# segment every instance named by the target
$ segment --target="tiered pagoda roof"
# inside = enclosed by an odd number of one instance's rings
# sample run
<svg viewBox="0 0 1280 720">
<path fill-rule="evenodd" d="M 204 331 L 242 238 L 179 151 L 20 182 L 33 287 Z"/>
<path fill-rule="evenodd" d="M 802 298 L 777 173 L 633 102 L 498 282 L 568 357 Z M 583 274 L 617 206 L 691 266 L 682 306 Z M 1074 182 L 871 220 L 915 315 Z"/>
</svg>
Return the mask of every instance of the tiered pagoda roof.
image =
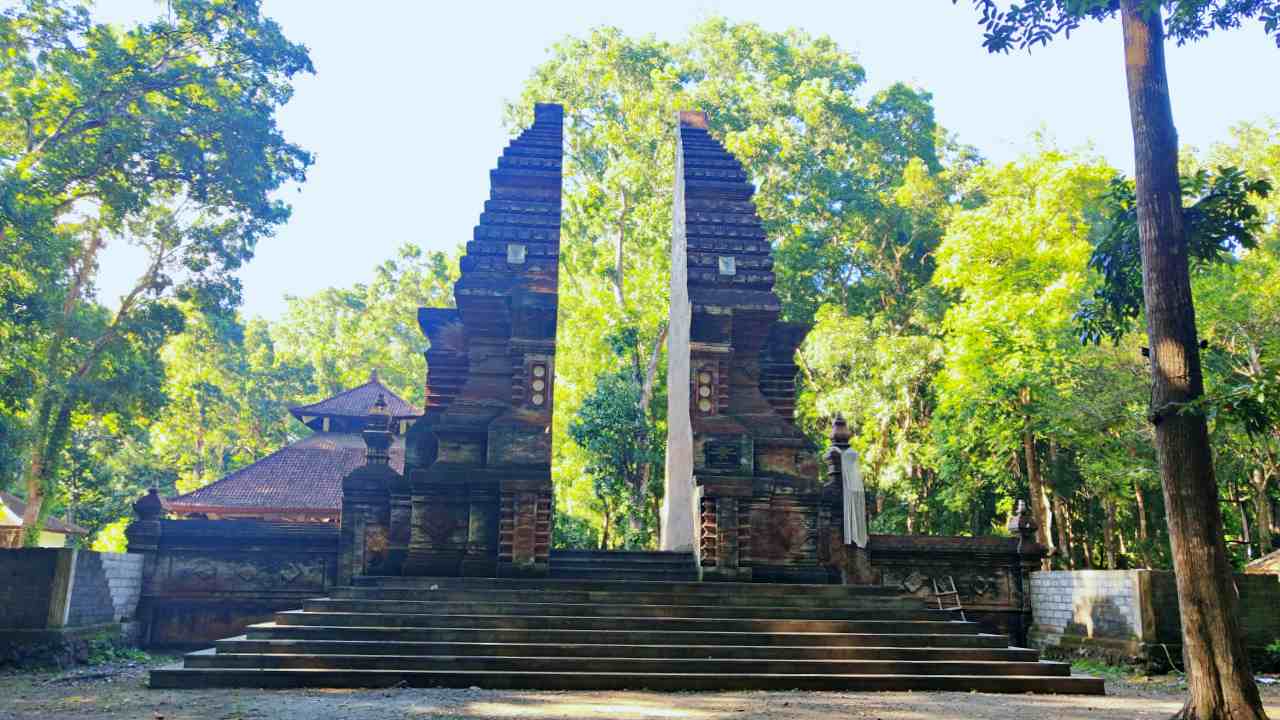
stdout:
<svg viewBox="0 0 1280 720">
<path fill-rule="evenodd" d="M 409 404 L 384 385 L 374 373 L 366 383 L 316 403 L 290 408 L 293 416 L 316 432 L 206 486 L 189 493 L 165 499 L 164 505 L 169 512 L 180 515 L 201 514 L 208 516 L 328 521 L 339 519 L 342 479 L 365 463 L 366 447 L 360 435 L 371 407 L 382 397 L 392 418 L 396 436 L 389 451 L 391 468 L 402 475 L 404 467 L 404 443 L 398 426 L 420 416 L 422 411 Z"/>
</svg>

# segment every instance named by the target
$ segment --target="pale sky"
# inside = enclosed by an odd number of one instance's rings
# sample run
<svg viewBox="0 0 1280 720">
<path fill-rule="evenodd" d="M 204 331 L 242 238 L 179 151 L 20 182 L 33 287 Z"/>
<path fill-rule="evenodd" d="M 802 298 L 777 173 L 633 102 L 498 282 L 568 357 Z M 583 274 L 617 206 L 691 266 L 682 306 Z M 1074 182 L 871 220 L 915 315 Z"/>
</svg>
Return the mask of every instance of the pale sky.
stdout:
<svg viewBox="0 0 1280 720">
<path fill-rule="evenodd" d="M 1111 163 L 1129 173 L 1133 164 L 1119 22 L 1089 23 L 1077 33 L 1030 54 L 990 55 L 983 49 L 975 12 L 966 0 L 864 0 L 819 2 L 760 0 L 466 2 L 302 0 L 265 0 L 265 13 L 279 21 L 288 37 L 309 47 L 317 74 L 298 80 L 295 97 L 279 116 L 285 136 L 317 154 L 307 183 L 284 194 L 294 209 L 288 225 L 260 244 L 255 258 L 241 272 L 246 314 L 275 318 L 284 310 L 284 297 L 371 280 L 373 268 L 407 241 L 429 249 L 450 249 L 469 238 L 488 192 L 488 174 L 508 137 L 501 123 L 503 102 L 518 97 L 523 82 L 557 39 L 613 24 L 628 33 L 678 40 L 692 24 L 713 15 L 758 23 L 771 31 L 794 27 L 830 36 L 865 66 L 868 93 L 900 80 L 933 92 L 937 120 L 993 162 L 1011 161 L 1029 147 L 1032 134 L 1044 128 L 1062 147 L 1090 145 Z M 1168 62 L 1174 114 L 1183 146 L 1203 147 L 1226 139 L 1230 125 L 1280 115 L 1280 51 L 1256 23 L 1182 48 L 1168 47 Z M 102 300 L 114 304 L 138 266 L 121 247 L 110 247 L 99 283 Z M 122 23 L 154 12 L 147 0 L 98 0 L 97 16 Z"/>
</svg>

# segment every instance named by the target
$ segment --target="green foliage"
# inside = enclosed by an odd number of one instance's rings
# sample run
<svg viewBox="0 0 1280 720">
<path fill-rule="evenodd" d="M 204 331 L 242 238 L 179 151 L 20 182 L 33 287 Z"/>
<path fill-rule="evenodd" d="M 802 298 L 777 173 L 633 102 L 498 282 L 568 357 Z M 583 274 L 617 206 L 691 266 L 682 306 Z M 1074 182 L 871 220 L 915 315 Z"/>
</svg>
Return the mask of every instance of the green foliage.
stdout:
<svg viewBox="0 0 1280 720">
<path fill-rule="evenodd" d="M 938 334 L 897 332 L 883 317 L 850 316 L 834 305 L 820 308 L 817 321 L 802 347 L 800 356 L 804 373 L 804 392 L 798 405 L 798 416 L 822 446 L 823 420 L 842 413 L 855 435 L 850 443 L 860 452 L 868 490 L 879 499 L 873 526 L 877 531 L 906 531 L 908 517 L 884 505 L 887 499 L 905 499 L 914 507 L 930 497 L 936 480 L 934 450 L 929 433 L 930 421 L 936 402 L 933 379 L 941 368 L 944 347 Z"/>
<path fill-rule="evenodd" d="M 604 372 L 617 370 L 619 361 L 640 368 L 640 386 L 652 385 L 657 408 L 664 407 L 662 340 L 667 314 L 674 149 L 673 119 L 677 110 L 700 109 L 709 112 L 712 131 L 744 165 L 757 185 L 756 203 L 770 238 L 775 239 L 777 290 L 789 319 L 809 321 L 824 303 L 855 312 L 889 312 L 899 326 L 911 325 L 920 308 L 937 302 L 937 291 L 927 283 L 948 204 L 963 173 L 975 163 L 973 152 L 949 139 L 936 124 L 929 93 L 897 83 L 863 99 L 864 68 L 826 36 L 815 37 L 798 30 L 771 32 L 756 25 L 713 18 L 697 25 L 676 42 L 629 36 L 612 27 L 558 42 L 547 61 L 535 68 L 518 102 L 507 109 L 511 125 L 526 125 L 534 102 L 561 102 L 567 107 L 558 340 L 575 352 L 557 354 L 553 468 L 561 506 L 582 514 L 597 503 L 585 469 L 593 460 L 571 439 L 567 426 Z M 636 351 L 622 359 L 605 339 L 621 328 L 634 328 Z"/>
<path fill-rule="evenodd" d="M 1028 49 L 1036 45 L 1045 45 L 1057 35 L 1069 36 L 1086 19 L 1101 20 L 1113 17 L 1119 10 L 1119 0 L 1025 0 L 1002 9 L 995 0 L 973 0 L 974 6 L 980 10 L 984 36 L 983 44 L 992 52 L 1007 52 L 1013 49 Z M 1280 3 L 1275 0 L 1145 0 L 1142 5 L 1146 12 L 1164 11 L 1165 34 L 1181 44 L 1203 38 L 1211 31 L 1238 28 L 1246 20 L 1257 19 L 1262 23 L 1264 31 L 1275 36 L 1276 43 L 1280 48 Z"/>
<path fill-rule="evenodd" d="M 105 636 L 92 639 L 89 643 L 88 664 L 93 666 L 124 662 L 139 663 L 145 663 L 151 661 L 151 656 L 146 652 L 138 648 L 127 645 L 118 638 Z"/>
<path fill-rule="evenodd" d="M 557 512 L 554 517 L 554 523 L 552 543 L 554 549 L 596 549 L 600 547 L 600 534 L 595 527 L 588 519 L 562 512 Z"/>
<path fill-rule="evenodd" d="M 647 547 L 656 540 L 658 502 L 662 494 L 662 475 L 652 470 L 661 466 L 664 457 L 666 438 L 650 419 L 647 409 L 641 404 L 642 388 L 630 371 L 603 373 L 598 377 L 594 391 L 583 400 L 569 426 L 569 434 L 589 459 L 585 471 L 591 481 L 595 503 L 593 509 L 603 517 L 601 547 Z M 629 521 L 620 543 L 618 536 L 624 519 Z"/>
<path fill-rule="evenodd" d="M 1071 660 L 1071 669 L 1073 674 L 1082 674 L 1097 677 L 1101 677 L 1113 681 L 1121 681 L 1138 673 L 1137 669 L 1128 665 L 1110 663 L 1105 661 L 1091 658 L 1076 658 Z"/>
<path fill-rule="evenodd" d="M 328 288 L 308 297 L 288 299 L 288 308 L 281 320 L 270 329 L 282 360 L 296 366 L 309 368 L 318 397 L 328 396 L 366 382 L 371 370 L 376 370 L 384 383 L 411 403 L 421 404 L 427 342 L 417 323 L 417 308 L 453 306 L 452 285 L 458 276 L 458 253 L 426 252 L 408 243 L 397 250 L 396 257 L 375 267 L 374 281 L 349 288 Z"/>
<path fill-rule="evenodd" d="M 302 181 L 312 157 L 280 135 L 274 113 L 290 96 L 295 75 L 312 71 L 305 47 L 289 42 L 253 1 L 183 0 L 172 2 L 162 17 L 125 30 L 94 21 L 86 6 L 55 0 L 30 0 L 0 12 L 0 235 L 6 260 L 0 273 L 0 305 L 9 310 L 0 324 L 6 359 L 0 362 L 0 419 L 22 430 L 4 437 L 0 460 L 21 457 L 34 538 L 77 429 L 97 421 L 116 431 L 155 413 L 162 406 L 160 348 L 181 329 L 182 316 L 173 299 L 227 312 L 239 299 L 239 284 L 232 273 L 251 257 L 257 242 L 288 218 L 288 207 L 273 195 L 285 183 Z M 144 258 L 132 288 L 109 310 L 92 299 L 101 248 L 116 241 L 137 246 Z"/>
<path fill-rule="evenodd" d="M 1100 273 L 1103 281 L 1091 297 L 1083 301 L 1076 315 L 1083 341 L 1098 343 L 1105 337 L 1118 342 L 1141 314 L 1143 305 L 1142 273 L 1133 180 L 1116 177 L 1104 197 L 1105 230 L 1099 234 L 1088 264 Z M 1226 261 L 1241 250 L 1255 247 L 1264 219 L 1255 202 L 1270 195 L 1271 185 L 1266 179 L 1251 179 L 1235 167 L 1221 167 L 1213 175 L 1203 168 L 1182 177 L 1183 215 L 1193 273 L 1203 270 L 1209 264 Z"/>
</svg>

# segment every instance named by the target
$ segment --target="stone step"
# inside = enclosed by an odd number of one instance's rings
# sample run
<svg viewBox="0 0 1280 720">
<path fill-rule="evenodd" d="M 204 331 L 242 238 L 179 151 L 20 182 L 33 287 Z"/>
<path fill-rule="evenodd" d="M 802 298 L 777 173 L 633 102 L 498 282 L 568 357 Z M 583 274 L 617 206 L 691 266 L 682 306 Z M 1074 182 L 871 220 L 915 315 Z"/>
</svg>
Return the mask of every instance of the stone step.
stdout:
<svg viewBox="0 0 1280 720">
<path fill-rule="evenodd" d="M 574 558 L 570 559 L 552 557 L 549 564 L 552 571 L 567 568 L 578 570 L 617 570 L 667 572 L 696 572 L 694 564 L 687 561 L 653 560 L 638 561 L 630 560 L 596 560 L 587 558 L 581 559 Z"/>
<path fill-rule="evenodd" d="M 690 568 L 664 571 L 649 571 L 614 569 L 573 568 L 563 568 L 552 566 L 549 575 L 551 579 L 618 580 L 669 580 L 673 581 L 696 580 L 696 571 Z"/>
<path fill-rule="evenodd" d="M 1103 694 L 1102 680 L 1088 677 L 948 675 L 837 675 L 685 673 L 649 673 L 462 671 L 254 669 L 186 668 L 175 666 L 151 671 L 151 688 L 225 687 L 315 687 L 344 688 L 405 686 L 428 687 L 477 687 L 495 689 L 598 690 L 648 689 L 657 690 L 761 690 L 924 691 L 1038 692 Z"/>
<path fill-rule="evenodd" d="M 897 674 L 910 675 L 1021 675 L 1066 676 L 1071 673 L 1069 664 L 1049 662 L 854 660 L 837 660 L 682 658 L 602 658 L 546 657 L 382 655 L 307 655 L 216 653 L 211 649 L 185 655 L 185 668 L 252 668 L 273 669 L 462 671 L 654 673 L 794 674 L 869 675 Z"/>
<path fill-rule="evenodd" d="M 683 604 L 718 605 L 729 607 L 760 606 L 845 609 L 872 608 L 925 608 L 925 603 L 915 599 L 904 599 L 896 596 L 833 598 L 807 595 L 781 596 L 766 594 L 758 597 L 749 594 L 739 596 L 710 593 L 671 594 L 598 591 L 565 591 L 450 589 L 442 587 L 433 590 L 427 588 L 388 588 L 342 587 L 333 589 L 331 596 L 336 598 L 406 600 L 522 602 L 572 604 L 632 604 L 677 605 Z"/>
<path fill-rule="evenodd" d="M 275 620 L 278 624 L 293 625 L 368 627 L 481 628 L 547 630 L 625 630 L 631 627 L 660 631 L 687 632 L 863 633 L 868 634 L 974 634 L 980 629 L 977 623 L 954 620 L 844 620 L 721 618 L 650 617 L 596 617 L 509 615 L 442 615 L 415 613 L 316 612 L 296 610 L 276 613 Z"/>
<path fill-rule="evenodd" d="M 542 591 L 602 591 L 691 595 L 775 597 L 792 597 L 798 595 L 827 598 L 902 597 L 902 591 L 893 587 L 821 584 L 788 584 L 687 581 L 683 582 L 558 580 L 542 578 L 470 578 L 448 577 L 359 576 L 353 579 L 353 587 L 429 589 L 433 586 L 437 589 L 529 590 Z"/>
<path fill-rule="evenodd" d="M 765 619 L 769 618 L 825 620 L 949 620 L 956 617 L 955 611 L 930 609 L 875 608 L 871 609 L 774 607 L 768 606 L 612 604 L 592 603 L 574 604 L 552 603 L 510 603 L 475 601 L 392 600 L 370 599 L 321 598 L 305 601 L 302 610 L 315 612 L 406 613 L 474 615 L 560 615 L 582 617 L 657 617 Z"/>
<path fill-rule="evenodd" d="M 693 557 L 685 554 L 669 553 L 608 553 L 592 554 L 576 553 L 551 553 L 550 558 L 551 565 L 564 564 L 596 564 L 603 563 L 611 565 L 624 565 L 628 567 L 646 567 L 652 565 L 686 567 L 694 567 Z"/>
<path fill-rule="evenodd" d="M 249 639 L 341 640 L 382 641 L 576 644 L 748 646 L 1005 648 L 1008 644 L 1005 636 L 985 633 L 812 633 L 781 632 L 679 631 L 648 629 L 610 629 L 606 630 L 556 629 L 396 626 L 331 626 L 286 624 L 268 622 L 251 625 L 245 631 Z"/>
<path fill-rule="evenodd" d="M 689 552 L 637 550 L 602 550 L 580 549 L 557 549 L 551 551 L 550 556 L 552 560 L 563 558 L 627 559 L 636 560 L 656 559 L 661 560 L 681 560 L 687 562 L 693 562 L 693 554 Z"/>
<path fill-rule="evenodd" d="M 981 661 L 1033 662 L 1039 659 L 1039 652 L 1035 649 L 1003 647 L 979 648 L 849 646 L 845 647 L 826 646 L 676 645 L 576 644 L 399 641 L 250 639 L 244 635 L 217 641 L 217 652 L 260 654 L 379 655 L 519 656 L 597 658 L 689 658 L 833 660 Z"/>
</svg>

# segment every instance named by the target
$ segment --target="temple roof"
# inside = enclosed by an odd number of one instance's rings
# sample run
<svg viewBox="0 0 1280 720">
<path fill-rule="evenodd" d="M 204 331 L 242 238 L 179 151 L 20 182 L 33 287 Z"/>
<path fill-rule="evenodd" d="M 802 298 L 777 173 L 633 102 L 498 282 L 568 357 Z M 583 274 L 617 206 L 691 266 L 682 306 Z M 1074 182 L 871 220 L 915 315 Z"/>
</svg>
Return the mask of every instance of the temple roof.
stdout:
<svg viewBox="0 0 1280 720">
<path fill-rule="evenodd" d="M 342 479 L 366 462 L 366 446 L 360 433 L 373 405 L 381 395 L 393 419 L 403 421 L 421 416 L 422 411 L 412 406 L 383 384 L 373 372 L 366 383 L 316 403 L 289 408 L 292 415 L 316 432 L 206 486 L 191 492 L 162 500 L 166 509 L 177 514 L 200 513 L 255 515 L 324 515 L 336 517 L 340 512 Z M 404 439 L 397 434 L 390 449 L 390 466 L 398 473 L 404 473 Z M 339 419 L 336 423 L 318 422 L 317 418 Z"/>
<path fill-rule="evenodd" d="M 10 521 L 6 517 L 6 513 L 0 512 L 0 527 L 22 527 L 22 517 L 26 508 L 26 503 L 16 496 L 8 492 L 0 491 L 0 507 L 7 508 L 17 522 Z M 82 527 L 73 523 L 68 523 L 52 515 L 45 517 L 43 530 L 50 532 L 71 535 L 88 535 L 89 531 Z"/>
<path fill-rule="evenodd" d="M 318 433 L 284 448 L 209 485 L 192 492 L 163 500 L 167 510 L 177 513 L 211 512 L 224 514 L 239 513 L 337 515 L 340 510 L 343 478 L 365 463 L 366 449 L 361 436 L 350 433 Z M 404 445 L 402 437 L 396 437 L 390 449 L 390 465 L 397 473 L 403 473 Z"/>
<path fill-rule="evenodd" d="M 1280 574 L 1280 550 L 1275 550 L 1245 565 L 1244 572 L 1251 574 Z"/>
<path fill-rule="evenodd" d="M 381 382 L 375 370 L 366 383 L 315 403 L 290 408 L 290 412 L 300 421 L 307 422 L 304 417 L 322 417 L 365 418 L 380 394 L 384 397 L 388 411 L 396 420 L 417 418 L 423 414 L 422 410 L 411 405 L 397 395 Z"/>
</svg>

